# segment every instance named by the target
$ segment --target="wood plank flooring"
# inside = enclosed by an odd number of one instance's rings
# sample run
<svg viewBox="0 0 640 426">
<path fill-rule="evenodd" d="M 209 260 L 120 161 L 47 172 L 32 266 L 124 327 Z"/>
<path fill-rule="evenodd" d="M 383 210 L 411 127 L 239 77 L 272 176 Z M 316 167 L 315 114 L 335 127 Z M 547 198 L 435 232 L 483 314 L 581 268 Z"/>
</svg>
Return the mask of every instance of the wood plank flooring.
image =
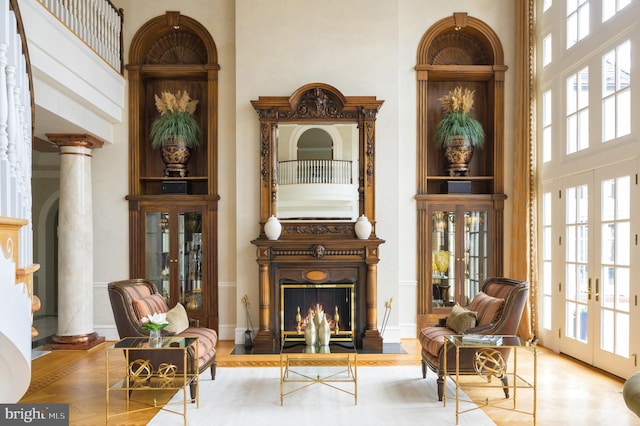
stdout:
<svg viewBox="0 0 640 426">
<path fill-rule="evenodd" d="M 602 425 L 607 424 L 640 426 L 640 420 L 627 409 L 621 394 L 623 381 L 540 346 L 538 350 L 538 372 L 537 425 Z M 70 425 L 105 425 L 105 353 L 104 344 L 88 351 L 55 351 L 32 361 L 32 384 L 20 403 L 70 403 Z M 386 366 L 395 365 L 416 365 L 416 377 L 421 377 L 419 341 L 413 339 L 402 340 L 402 346 L 408 354 L 362 354 L 358 356 L 358 365 Z M 218 345 L 218 368 L 233 368 L 267 366 L 276 366 L 278 361 L 278 355 L 231 355 L 235 345 L 230 341 L 221 341 Z M 532 424 L 532 417 L 495 409 L 485 410 L 498 426 Z M 109 425 L 145 425 L 156 413 L 156 408 L 146 411 L 119 415 L 110 419 Z M 525 374 L 532 373 L 526 359 L 518 364 L 518 370 Z M 111 405 L 123 404 L 124 394 L 120 397 L 112 392 Z M 111 356 L 110 362 L 119 363 L 124 367 L 124 358 Z M 154 395 L 161 401 L 171 395 Z M 526 395 L 522 394 L 518 400 L 524 401 L 526 406 Z"/>
</svg>

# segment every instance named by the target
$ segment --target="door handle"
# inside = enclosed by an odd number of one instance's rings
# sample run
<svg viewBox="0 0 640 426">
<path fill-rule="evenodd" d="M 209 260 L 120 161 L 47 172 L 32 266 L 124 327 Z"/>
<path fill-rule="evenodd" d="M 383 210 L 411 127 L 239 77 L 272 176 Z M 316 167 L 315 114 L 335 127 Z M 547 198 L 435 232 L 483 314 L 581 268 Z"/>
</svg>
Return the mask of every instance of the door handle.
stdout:
<svg viewBox="0 0 640 426">
<path fill-rule="evenodd" d="M 595 291 L 592 291 L 592 281 L 590 277 L 588 280 L 588 287 L 587 291 L 582 291 L 583 294 L 587 294 L 588 296 L 588 300 L 591 300 L 591 296 L 594 295 L 595 299 L 595 301 L 599 301 L 599 295 L 600 297 L 599 290 L 599 278 L 596 278 L 595 283 L 596 283 L 595 287 Z"/>
<path fill-rule="evenodd" d="M 588 300 L 591 300 L 591 297 L 593 293 L 592 290 L 591 278 L 589 278 L 588 281 L 588 287 L 587 291 L 583 291 L 580 293 L 587 294 L 588 296 Z"/>
</svg>

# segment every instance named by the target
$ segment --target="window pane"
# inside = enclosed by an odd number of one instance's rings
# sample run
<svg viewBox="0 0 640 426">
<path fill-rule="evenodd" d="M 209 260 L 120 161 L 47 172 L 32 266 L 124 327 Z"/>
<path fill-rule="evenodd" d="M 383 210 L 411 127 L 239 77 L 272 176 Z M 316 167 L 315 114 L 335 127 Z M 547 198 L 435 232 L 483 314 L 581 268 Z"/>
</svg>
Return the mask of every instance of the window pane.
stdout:
<svg viewBox="0 0 640 426">
<path fill-rule="evenodd" d="M 602 242 L 601 243 L 601 260 L 603 264 L 610 264 L 614 263 L 615 254 L 614 249 L 615 240 L 614 229 L 614 224 L 610 223 L 603 223 L 601 229 L 602 234 L 601 237 Z"/>
<path fill-rule="evenodd" d="M 577 104 L 578 109 L 582 109 L 588 106 L 589 84 L 589 72 L 588 68 L 583 68 L 585 69 L 580 70 L 578 74 L 578 82 L 579 84 L 577 92 L 578 100 L 578 106 Z"/>
<path fill-rule="evenodd" d="M 588 2 L 584 2 L 586 3 L 582 6 L 581 6 L 578 12 L 579 21 L 578 25 L 578 29 L 579 35 L 578 39 L 581 40 L 589 34 L 590 30 L 589 28 L 590 10 Z"/>
<path fill-rule="evenodd" d="M 579 125 L 578 134 L 578 140 L 577 138 L 578 146 L 578 150 L 582 150 L 589 147 L 589 119 L 588 110 L 584 110 L 586 111 L 581 111 L 578 115 L 578 127 Z"/>
<path fill-rule="evenodd" d="M 566 89 L 566 97 L 567 115 L 574 113 L 577 109 L 577 75 L 572 75 L 567 78 Z"/>
<path fill-rule="evenodd" d="M 542 60 L 543 66 L 545 66 L 551 63 L 552 59 L 552 38 L 551 34 L 550 34 L 545 37 L 544 37 L 542 45 L 543 46 L 542 51 Z"/>
<path fill-rule="evenodd" d="M 631 110 L 631 90 L 626 90 L 620 93 L 617 97 L 617 105 L 615 110 L 617 115 L 617 137 L 625 135 L 630 134 Z"/>
<path fill-rule="evenodd" d="M 614 267 L 603 267 L 602 270 L 602 288 L 600 289 L 601 297 L 601 303 L 603 307 L 612 308 L 614 307 L 615 299 L 615 290 L 614 271 Z"/>
<path fill-rule="evenodd" d="M 611 51 L 603 56 L 602 65 L 602 71 L 603 85 L 602 90 L 604 96 L 614 93 L 616 85 L 616 70 L 615 51 Z"/>
<path fill-rule="evenodd" d="M 613 312 L 609 310 L 603 310 L 601 320 L 601 349 L 606 350 L 604 351 L 612 352 L 614 347 L 614 319 Z"/>
<path fill-rule="evenodd" d="M 615 97 L 612 96 L 603 100 L 603 142 L 609 141 L 615 139 L 616 135 L 616 118 L 615 101 Z"/>
<path fill-rule="evenodd" d="M 610 221 L 615 219 L 615 180 L 613 179 L 603 180 L 601 186 L 601 221 Z"/>
<path fill-rule="evenodd" d="M 616 179 L 616 219 L 620 220 L 629 219 L 631 209 L 630 204 L 631 184 L 631 180 L 630 176 L 624 176 Z"/>
<path fill-rule="evenodd" d="M 617 355 L 629 358 L 629 315 L 617 312 L 616 317 L 616 340 L 615 351 Z"/>
<path fill-rule="evenodd" d="M 575 13 L 567 17 L 567 28 L 566 32 L 567 44 L 567 48 L 569 48 L 576 44 L 577 40 L 578 28 L 577 30 L 578 20 L 577 15 Z"/>
<path fill-rule="evenodd" d="M 617 89 L 622 89 L 628 87 L 630 84 L 631 64 L 630 47 L 630 41 L 628 40 L 618 47 L 616 51 L 616 61 L 617 83 Z"/>
<path fill-rule="evenodd" d="M 631 235 L 630 222 L 621 222 L 616 225 L 616 248 L 616 255 L 615 260 L 617 265 L 630 265 L 630 243 L 629 239 Z"/>
<path fill-rule="evenodd" d="M 630 302 L 630 277 L 628 268 L 616 268 L 616 280 L 617 294 L 616 307 L 617 309 L 625 312 L 629 312 Z"/>
</svg>

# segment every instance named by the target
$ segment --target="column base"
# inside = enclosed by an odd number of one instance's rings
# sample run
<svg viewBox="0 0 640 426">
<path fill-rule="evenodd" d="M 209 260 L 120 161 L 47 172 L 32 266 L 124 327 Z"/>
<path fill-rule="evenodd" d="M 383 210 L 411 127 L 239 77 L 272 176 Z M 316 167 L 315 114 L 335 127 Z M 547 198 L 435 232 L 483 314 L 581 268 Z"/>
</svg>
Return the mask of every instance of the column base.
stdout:
<svg viewBox="0 0 640 426">
<path fill-rule="evenodd" d="M 95 332 L 86 335 L 66 336 L 60 336 L 56 335 L 52 338 L 52 342 L 44 345 L 43 350 L 88 350 L 104 342 L 105 338 L 99 335 Z"/>
<path fill-rule="evenodd" d="M 374 329 L 375 330 L 366 330 L 364 336 L 362 340 L 362 348 L 365 350 L 378 351 L 382 353 L 383 349 L 383 339 L 378 330 Z"/>
<path fill-rule="evenodd" d="M 265 353 L 273 353 L 275 350 L 275 340 L 269 331 L 258 331 L 258 332 L 253 342 L 253 352 L 256 353 L 264 352 Z"/>
</svg>

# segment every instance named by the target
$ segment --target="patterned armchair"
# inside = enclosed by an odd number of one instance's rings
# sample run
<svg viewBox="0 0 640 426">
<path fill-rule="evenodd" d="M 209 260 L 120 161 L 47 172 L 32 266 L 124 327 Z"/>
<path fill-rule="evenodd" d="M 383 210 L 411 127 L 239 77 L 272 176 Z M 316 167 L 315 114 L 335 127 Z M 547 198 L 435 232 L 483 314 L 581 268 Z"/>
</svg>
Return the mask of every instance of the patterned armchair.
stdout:
<svg viewBox="0 0 640 426">
<path fill-rule="evenodd" d="M 423 378 L 426 378 L 427 367 L 437 374 L 438 399 L 442 400 L 443 394 L 444 372 L 444 338 L 448 335 L 458 335 L 467 333 L 491 335 L 515 335 L 528 297 L 529 286 L 527 282 L 506 278 L 488 278 L 483 284 L 479 292 L 465 309 L 457 307 L 461 314 L 455 319 L 451 316 L 440 320 L 439 324 L 426 327 L 419 333 L 419 339 L 421 346 L 422 368 Z M 462 348 L 460 352 L 459 370 L 461 374 L 476 374 L 474 364 L 475 350 Z M 447 366 L 455 366 L 455 350 L 449 350 L 447 356 Z M 467 322 L 464 317 L 475 316 L 470 328 L 466 329 L 463 324 Z M 506 374 L 502 379 L 506 398 L 508 396 L 508 384 Z M 506 363 L 511 352 L 507 349 L 501 350 Z"/>
<path fill-rule="evenodd" d="M 164 299 L 152 282 L 145 279 L 132 279 L 108 283 L 108 292 L 116 324 L 120 338 L 129 337 L 141 337 L 148 336 L 149 332 L 143 330 L 141 319 L 149 314 L 160 312 L 167 312 L 169 317 L 169 309 Z M 185 323 L 177 333 L 172 332 L 167 329 L 162 330 L 162 335 L 176 335 L 184 337 L 197 337 L 199 359 L 195 360 L 195 351 L 189 349 L 187 363 L 188 373 L 202 372 L 210 367 L 212 380 L 215 380 L 217 334 L 215 330 L 198 326 L 197 321 L 185 319 Z M 148 352 L 136 351 L 137 355 L 150 360 L 152 365 L 157 367 L 162 363 L 169 363 L 177 366 L 181 373 L 181 368 L 184 364 L 181 351 L 167 351 L 156 350 Z M 195 384 L 192 384 L 190 390 L 191 398 L 195 399 Z"/>
</svg>

